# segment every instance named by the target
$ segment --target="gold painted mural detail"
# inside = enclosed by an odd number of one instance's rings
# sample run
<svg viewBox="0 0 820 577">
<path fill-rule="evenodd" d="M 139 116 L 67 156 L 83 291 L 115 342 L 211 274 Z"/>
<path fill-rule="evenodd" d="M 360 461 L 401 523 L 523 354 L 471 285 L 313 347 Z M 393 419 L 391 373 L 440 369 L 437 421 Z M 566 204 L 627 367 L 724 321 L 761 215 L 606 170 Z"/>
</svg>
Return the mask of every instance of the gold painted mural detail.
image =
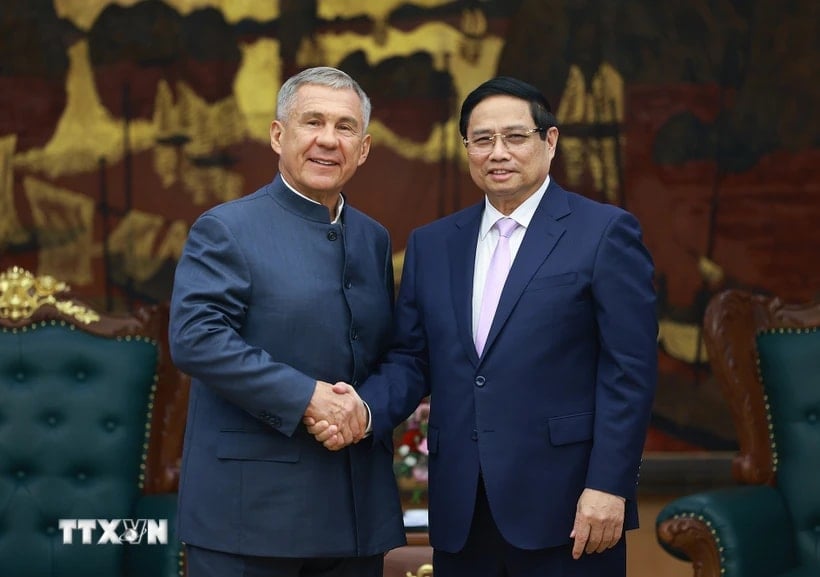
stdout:
<svg viewBox="0 0 820 577">
<path fill-rule="evenodd" d="M 68 49 L 69 67 L 66 82 L 66 106 L 47 145 L 15 154 L 15 136 L 0 138 L 0 243 L 36 241 L 39 247 L 39 269 L 82 286 L 93 282 L 92 263 L 102 255 L 101 246 L 93 241 L 96 203 L 92 193 L 67 190 L 28 176 L 23 184 L 34 222 L 32 231 L 22 230 L 13 205 L 13 168 L 40 173 L 49 178 L 98 170 L 101 158 L 111 167 L 123 160 L 125 120 L 113 117 L 103 104 L 96 87 L 87 40 L 80 40 Z M 244 193 L 244 176 L 230 169 L 229 147 L 249 140 L 267 144 L 282 75 L 278 41 L 265 38 L 241 46 L 242 58 L 230 97 L 210 104 L 183 81 L 172 85 L 165 79 L 158 83 L 153 117 L 149 120 L 133 120 L 128 124 L 130 152 L 134 155 L 149 151 L 160 183 L 171 194 L 186 194 L 197 207 L 238 198 Z M 349 32 L 314 35 L 301 58 L 314 59 L 321 53 L 323 64 L 336 65 L 354 51 L 363 50 L 371 67 L 388 58 L 410 56 L 422 50 L 432 55 L 435 68 L 451 75 L 454 86 L 453 103 L 460 102 L 469 91 L 494 73 L 504 40 L 487 34 L 487 21 L 480 9 L 465 10 L 457 27 L 444 22 L 428 22 L 408 31 L 392 29 L 382 37 Z M 161 217 L 134 210 L 122 217 L 108 241 L 109 255 L 117 255 L 126 275 L 140 282 L 151 278 L 168 258 L 178 259 L 187 233 L 187 225 L 181 221 L 169 224 Z M 434 125 L 426 141 L 420 142 L 402 136 L 376 120 L 369 128 L 375 142 L 408 159 L 434 162 L 446 157 L 466 161 L 457 131 L 457 110 L 453 109 L 447 122 Z M 110 1 L 56 0 L 57 12 L 86 30 Z M 259 21 L 271 15 L 259 3 L 180 0 L 167 3 L 183 13 L 206 5 L 228 10 L 245 10 Z M 355 3 L 356 7 L 384 20 L 399 3 Z M 354 3 L 320 3 L 320 17 L 335 18 L 353 9 Z M 448 3 L 441 0 L 415 2 L 429 7 Z M 121 6 L 134 5 L 131 0 L 122 0 Z"/>
<path fill-rule="evenodd" d="M 15 157 L 15 166 L 41 172 L 51 177 L 95 170 L 101 158 L 106 158 L 109 164 L 113 164 L 123 158 L 124 121 L 114 118 L 102 104 L 94 82 L 93 73 L 89 58 L 87 41 L 80 41 L 69 48 L 69 68 L 66 83 L 67 100 L 65 109 L 49 142 L 42 148 L 34 148 Z M 135 121 L 129 124 L 130 140 L 132 151 L 144 150 L 154 144 L 154 129 L 149 122 Z"/>
<path fill-rule="evenodd" d="M 154 155 L 154 168 L 165 188 L 181 181 L 197 206 L 238 197 L 243 191 L 244 181 L 240 175 L 224 167 L 204 166 L 190 162 L 191 158 L 207 157 L 214 152 L 249 138 L 267 143 L 269 125 L 275 113 L 275 100 L 281 72 L 270 64 L 276 60 L 277 43 L 266 39 L 243 47 L 243 60 L 235 82 L 233 95 L 210 105 L 185 83 L 178 83 L 175 94 L 166 81 L 159 82 L 152 121 L 136 120 L 129 124 L 130 151 L 134 154 L 150 149 Z M 103 105 L 96 89 L 86 41 L 80 41 L 69 49 L 70 66 L 66 83 L 67 103 L 53 136 L 45 146 L 17 154 L 14 158 L 14 167 L 45 173 L 51 178 L 96 170 L 102 157 L 112 166 L 123 158 L 123 120 L 113 118 Z M 392 30 L 387 43 L 379 44 L 372 36 L 350 33 L 320 35 L 315 39 L 330 64 L 335 65 L 356 49 L 364 51 L 373 66 L 384 59 L 410 55 L 423 49 L 431 53 L 437 70 L 449 69 L 455 88 L 454 101 L 459 102 L 472 89 L 494 73 L 503 44 L 502 38 L 487 36 L 480 41 L 481 50 L 465 50 L 466 33 L 445 23 L 425 23 L 410 32 Z M 383 126 L 373 127 L 374 143 L 386 146 L 407 159 L 440 159 L 442 152 L 441 133 L 434 134 L 420 146 Z M 442 128 L 456 145 L 446 145 L 445 155 L 463 159 L 463 151 L 457 146 L 456 111 L 452 111 L 451 123 Z M 479 26 L 468 26 L 473 33 L 482 30 Z M 174 137 L 184 137 L 174 145 Z"/>
<path fill-rule="evenodd" d="M 155 275 L 168 257 L 178 260 L 186 237 L 180 234 L 180 224 L 176 222 L 172 224 L 170 231 L 160 243 L 159 239 L 166 222 L 162 216 L 132 209 L 123 219 L 109 237 L 108 248 L 111 257 L 115 257 L 117 262 L 126 276 L 139 282 L 147 281 Z M 159 250 L 154 249 L 160 244 Z"/>
<path fill-rule="evenodd" d="M 195 161 L 223 148 L 243 141 L 246 136 L 246 121 L 238 107 L 235 95 L 210 105 L 185 83 L 177 85 L 178 99 L 175 103 L 169 85 L 164 80 L 158 86 L 154 118 L 150 121 L 136 120 L 129 123 L 129 138 L 132 154 L 152 149 L 156 152 L 155 168 L 165 187 L 177 182 L 179 172 L 190 172 L 180 180 L 197 187 L 215 173 L 220 177 L 207 187 L 187 190 L 200 206 L 213 198 L 235 198 L 241 194 L 242 176 L 221 167 L 200 168 Z M 89 59 L 87 42 L 83 41 L 71 46 L 69 53 L 71 63 L 67 80 L 67 103 L 53 136 L 43 148 L 37 148 L 18 154 L 14 160 L 15 167 L 42 172 L 52 177 L 96 170 L 100 159 L 105 158 L 110 166 L 123 159 L 123 120 L 115 120 L 102 104 L 97 92 Z M 166 142 L 176 135 L 186 139 L 177 147 L 158 146 L 157 142 Z"/>
<path fill-rule="evenodd" d="M 246 137 L 246 121 L 238 107 L 236 98 L 232 96 L 210 105 L 185 83 L 179 83 L 177 87 L 178 99 L 174 102 L 172 93 L 168 84 L 164 80 L 159 84 L 154 119 L 160 145 L 153 149 L 155 170 L 166 189 L 181 181 L 185 193 L 189 194 L 196 207 L 238 198 L 243 193 L 244 181 L 242 175 L 225 167 L 212 164 L 213 160 L 229 146 L 243 142 Z"/>
<path fill-rule="evenodd" d="M 89 324 L 100 320 L 99 315 L 93 310 L 68 300 L 59 300 L 58 295 L 69 292 L 70 288 L 65 282 L 59 281 L 49 275 L 45 275 L 36 277 L 28 271 L 19 267 L 15 266 L 4 272 L 0 273 L 0 317 L 15 321 L 30 318 L 41 307 L 47 305 L 53 306 L 63 313 L 72 317 L 85 324 Z"/>
<path fill-rule="evenodd" d="M 182 220 L 176 220 L 168 227 L 168 231 L 159 246 L 154 256 L 157 261 L 171 260 L 176 263 L 181 256 L 188 233 L 188 223 Z"/>
<path fill-rule="evenodd" d="M 410 31 L 392 30 L 385 45 L 378 44 L 373 37 L 350 32 L 324 34 L 317 37 L 329 65 L 336 65 L 351 53 L 360 50 L 366 54 L 368 62 L 373 66 L 388 58 L 409 56 L 422 50 L 433 56 L 435 69 L 446 70 L 451 75 L 454 86 L 453 102 L 459 103 L 478 85 L 494 75 L 504 41 L 499 37 L 489 35 L 481 39 L 481 51 L 462 51 L 466 36 L 460 30 L 442 22 L 431 22 L 422 25 Z M 457 131 L 458 111 L 452 109 L 450 119 L 445 125 L 436 125 L 425 143 L 419 143 L 403 137 L 378 122 L 373 122 L 370 129 L 374 144 L 386 146 L 402 157 L 411 160 L 437 161 L 444 157 L 458 159 L 466 164 L 466 157 Z"/>
<path fill-rule="evenodd" d="M 624 110 L 624 81 L 619 72 L 605 61 L 596 72 L 588 87 L 581 69 L 572 64 L 557 113 L 559 125 L 593 126 L 597 124 L 607 124 L 614 127 L 623 122 Z M 617 148 L 622 142 L 614 136 L 562 136 L 559 141 L 568 183 L 574 186 L 581 185 L 584 174 L 588 171 L 597 190 L 603 191 L 608 201 L 617 204 L 621 197 Z"/>
<path fill-rule="evenodd" d="M 93 241 L 93 222 L 95 211 L 95 201 L 83 194 L 55 186 L 31 177 L 24 179 L 24 187 L 29 203 L 35 227 L 35 234 L 39 248 L 39 269 L 41 273 L 46 272 L 81 286 L 90 284 L 93 279 L 91 264 Z"/>
<path fill-rule="evenodd" d="M 240 67 L 236 75 L 233 88 L 237 106 L 245 121 L 245 133 L 255 141 L 269 143 L 270 139 L 270 125 L 275 116 L 277 95 L 281 82 L 281 61 L 279 57 L 279 43 L 272 39 L 261 39 L 254 42 L 240 45 L 242 56 Z"/>
<path fill-rule="evenodd" d="M 191 195 L 192 203 L 197 206 L 209 205 L 239 198 L 245 192 L 243 176 L 236 172 L 217 167 L 198 168 L 189 169 L 182 172 L 184 189 Z M 272 157 L 270 174 L 274 174 L 275 169 Z"/>
<path fill-rule="evenodd" d="M 184 15 L 203 8 L 215 8 L 221 11 L 227 22 L 235 23 L 247 18 L 253 18 L 262 21 L 275 20 L 279 15 L 279 2 L 272 0 L 268 1 L 252 0 L 163 0 L 164 3 L 172 7 Z M 81 29 L 88 30 L 96 20 L 101 12 L 109 5 L 119 5 L 125 7 L 132 6 L 143 0 L 54 0 L 54 5 L 58 16 L 68 19 Z"/>
<path fill-rule="evenodd" d="M 704 256 L 699 256 L 697 266 L 702 278 L 712 287 L 718 288 L 725 279 L 725 271 L 723 267 L 713 260 Z"/>
<path fill-rule="evenodd" d="M 27 240 L 28 235 L 21 225 L 15 208 L 13 187 L 14 181 L 14 173 L 12 160 L 16 146 L 16 135 L 0 136 L 0 253 L 6 245 L 23 243 Z"/>
<path fill-rule="evenodd" d="M 245 137 L 245 122 L 238 108 L 234 95 L 210 104 L 198 95 L 187 83 L 181 82 L 177 85 L 178 100 L 177 105 L 178 109 L 179 129 L 190 137 L 189 143 L 185 145 L 186 152 L 193 156 L 200 156 L 207 155 L 219 148 L 242 142 Z"/>
<path fill-rule="evenodd" d="M 321 19 L 332 20 L 339 18 L 351 19 L 360 16 L 367 16 L 376 19 L 384 19 L 397 8 L 405 4 L 428 8 L 442 6 L 452 3 L 452 0 L 384 0 L 363 2 L 362 0 L 317 0 L 317 14 Z"/>
<path fill-rule="evenodd" d="M 488 27 L 488 23 L 484 12 L 480 9 L 463 9 L 460 24 L 460 28 L 463 34 L 463 38 L 460 45 L 459 54 L 466 62 L 475 63 L 480 59 L 484 38 L 486 35 Z"/>
<path fill-rule="evenodd" d="M 708 356 L 702 337 L 702 331 L 700 325 L 689 323 L 683 323 L 662 318 L 659 322 L 659 342 L 667 353 L 672 357 L 690 364 L 707 362 Z"/>
<path fill-rule="evenodd" d="M 381 45 L 387 42 L 389 31 L 387 21 L 391 13 L 397 8 L 405 4 L 409 4 L 422 7 L 429 8 L 450 4 L 452 0 L 390 0 L 382 0 L 371 2 L 363 2 L 359 0 L 317 0 L 317 13 L 319 17 L 328 20 L 333 20 L 337 18 L 352 18 L 363 15 L 370 17 L 374 22 L 372 37 L 376 43 Z"/>
</svg>

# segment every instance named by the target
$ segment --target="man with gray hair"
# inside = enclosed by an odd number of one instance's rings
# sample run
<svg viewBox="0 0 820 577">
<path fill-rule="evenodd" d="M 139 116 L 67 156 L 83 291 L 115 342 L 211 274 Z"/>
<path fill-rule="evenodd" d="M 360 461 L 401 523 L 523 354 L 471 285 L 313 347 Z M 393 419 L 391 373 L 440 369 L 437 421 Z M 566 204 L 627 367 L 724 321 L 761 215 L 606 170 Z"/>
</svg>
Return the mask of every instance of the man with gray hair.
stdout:
<svg viewBox="0 0 820 577">
<path fill-rule="evenodd" d="M 189 577 L 381 577 L 384 552 L 405 544 L 400 502 L 392 467 L 391 444 L 351 444 L 344 451 L 329 452 L 308 433 L 301 421 L 306 417 L 336 423 L 347 443 L 363 438 L 368 415 L 354 388 L 368 376 L 388 344 L 392 321 L 393 281 L 391 247 L 388 232 L 379 223 L 349 206 L 341 190 L 367 158 L 370 148 L 368 96 L 349 75 L 330 67 L 307 69 L 286 81 L 279 92 L 276 117 L 270 128 L 271 147 L 279 156 L 278 174 L 270 184 L 247 196 L 210 209 L 194 222 L 176 270 L 171 306 L 170 341 L 174 363 L 192 378 L 179 493 L 179 536 L 186 544 Z M 331 383 L 350 382 L 349 394 L 334 394 Z"/>
</svg>

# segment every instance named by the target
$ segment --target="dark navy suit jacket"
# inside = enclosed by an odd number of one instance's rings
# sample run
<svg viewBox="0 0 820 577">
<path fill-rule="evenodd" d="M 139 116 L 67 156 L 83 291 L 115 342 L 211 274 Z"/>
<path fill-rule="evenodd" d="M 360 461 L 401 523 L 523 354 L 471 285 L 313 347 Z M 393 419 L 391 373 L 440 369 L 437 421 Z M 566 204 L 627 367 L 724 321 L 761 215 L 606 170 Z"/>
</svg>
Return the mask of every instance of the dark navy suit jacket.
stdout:
<svg viewBox="0 0 820 577">
<path fill-rule="evenodd" d="M 534 215 L 509 273 L 482 357 L 476 355 L 471 332 L 471 304 L 475 254 L 483 202 L 414 231 L 408 241 L 395 318 L 396 338 L 386 363 L 359 390 L 372 409 L 375 439 L 383 438 L 427 394 L 431 394 L 429 486 L 430 541 L 434 547 L 451 553 L 460 550 L 467 538 L 474 507 L 479 471 L 483 477 L 492 514 L 501 532 L 512 545 L 530 550 L 568 544 L 578 499 L 585 486 L 626 497 L 626 528 L 637 527 L 636 484 L 656 380 L 657 334 L 652 259 L 643 245 L 638 223 L 630 213 L 566 191 L 552 181 Z"/>
<path fill-rule="evenodd" d="M 170 341 L 174 363 L 193 378 L 184 444 L 179 501 L 179 535 L 184 542 L 211 549 L 246 555 L 300 557 L 375 555 L 405 543 L 400 504 L 392 467 L 392 442 L 359 444 L 338 452 L 327 451 L 300 423 L 317 379 L 332 383 L 341 380 L 356 384 L 364 380 L 388 346 L 393 304 L 392 254 L 386 229 L 362 213 L 345 204 L 340 224 L 330 224 L 327 209 L 296 195 L 278 178 L 251 195 L 208 210 L 192 227 L 176 272 L 171 308 Z"/>
</svg>

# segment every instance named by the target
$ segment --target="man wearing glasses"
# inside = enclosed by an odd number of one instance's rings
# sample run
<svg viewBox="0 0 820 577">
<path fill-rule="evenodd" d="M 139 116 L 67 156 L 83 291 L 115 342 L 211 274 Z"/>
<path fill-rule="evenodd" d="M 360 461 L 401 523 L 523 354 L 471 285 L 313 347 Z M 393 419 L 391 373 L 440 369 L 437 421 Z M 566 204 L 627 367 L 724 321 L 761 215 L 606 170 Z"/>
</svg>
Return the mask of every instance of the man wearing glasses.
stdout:
<svg viewBox="0 0 820 577">
<path fill-rule="evenodd" d="M 485 195 L 483 202 L 414 231 L 408 241 L 395 321 L 396 339 L 380 370 L 357 390 L 372 412 L 372 439 L 384 439 L 427 393 L 432 395 L 428 434 L 430 535 L 436 577 L 623 577 L 626 572 L 624 530 L 637 527 L 636 484 L 656 384 L 657 332 L 652 262 L 635 217 L 615 206 L 598 203 L 562 189 L 549 175 L 559 135 L 549 104 L 536 87 L 512 78 L 498 77 L 479 85 L 463 102 L 460 123 L 472 178 Z M 312 428 L 331 449 L 339 444 L 332 428 Z"/>
</svg>

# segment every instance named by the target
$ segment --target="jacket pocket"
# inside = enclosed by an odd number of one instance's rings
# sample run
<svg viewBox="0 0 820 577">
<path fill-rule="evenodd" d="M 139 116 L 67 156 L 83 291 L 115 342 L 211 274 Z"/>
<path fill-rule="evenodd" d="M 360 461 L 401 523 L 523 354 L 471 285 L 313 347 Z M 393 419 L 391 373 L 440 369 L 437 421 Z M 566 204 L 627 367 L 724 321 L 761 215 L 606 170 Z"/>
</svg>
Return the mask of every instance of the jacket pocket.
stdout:
<svg viewBox="0 0 820 577">
<path fill-rule="evenodd" d="M 548 288 L 558 286 L 575 284 L 577 282 L 578 272 L 570 272 L 561 274 L 549 276 L 532 278 L 524 290 L 529 291 L 534 291 Z"/>
<path fill-rule="evenodd" d="M 594 413 L 591 412 L 577 414 L 550 418 L 548 421 L 549 439 L 551 444 L 555 446 L 565 445 L 575 443 L 591 440 L 593 435 Z"/>
<path fill-rule="evenodd" d="M 285 437 L 266 433 L 257 433 L 241 431 L 220 431 L 217 446 L 217 458 L 223 460 L 242 460 L 288 462 L 298 462 L 300 457 L 300 450 L 293 440 Z"/>
</svg>

